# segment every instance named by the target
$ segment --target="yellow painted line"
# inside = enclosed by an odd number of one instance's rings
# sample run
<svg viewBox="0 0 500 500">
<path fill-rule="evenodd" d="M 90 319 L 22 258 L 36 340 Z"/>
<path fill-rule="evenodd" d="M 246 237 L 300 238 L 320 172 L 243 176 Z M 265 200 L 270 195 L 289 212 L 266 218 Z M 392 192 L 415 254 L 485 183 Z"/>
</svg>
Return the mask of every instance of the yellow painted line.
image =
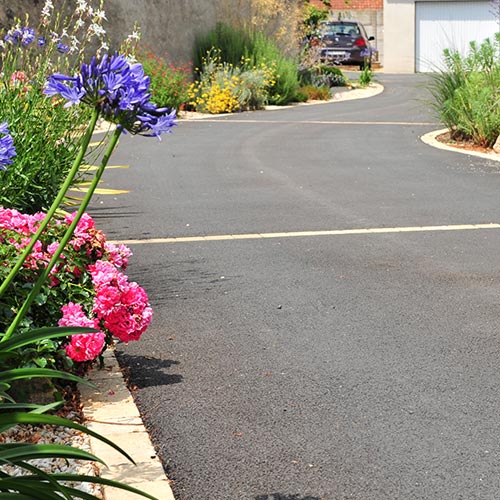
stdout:
<svg viewBox="0 0 500 500">
<path fill-rule="evenodd" d="M 500 223 L 486 223 L 484 224 L 444 225 L 436 226 L 420 226 L 383 228 L 367 228 L 335 230 L 289 232 L 261 233 L 239 234 L 217 235 L 182 237 L 160 238 L 113 241 L 112 243 L 123 243 L 128 245 L 145 244 L 163 244 L 193 242 L 224 241 L 252 239 L 263 239 L 280 238 L 303 237 L 330 236 L 382 234 L 397 233 L 434 232 L 441 231 L 460 231 L 490 229 L 500 229 Z"/>
<path fill-rule="evenodd" d="M 113 195 L 126 194 L 130 192 L 131 191 L 125 190 L 120 190 L 101 188 L 96 188 L 94 192 L 95 194 L 108 195 Z M 83 193 L 88 191 L 89 190 L 85 187 L 80 187 L 82 188 L 72 188 L 71 191 L 76 191 L 81 192 Z"/>
<path fill-rule="evenodd" d="M 230 124 L 241 123 L 259 123 L 266 124 L 264 123 L 277 124 L 315 124 L 338 125 L 379 125 L 416 126 L 434 126 L 439 125 L 435 122 L 421 122 L 387 121 L 339 121 L 317 120 L 269 120 L 239 119 L 229 120 L 221 118 L 219 119 L 212 119 L 209 118 L 201 120 L 192 120 L 191 123 L 201 123 L 205 122 Z"/>
<path fill-rule="evenodd" d="M 94 171 L 98 169 L 100 167 L 93 165 L 81 165 L 80 170 L 87 171 Z M 130 167 L 127 165 L 112 165 L 110 166 L 105 166 L 106 170 L 111 169 L 127 169 Z"/>
</svg>

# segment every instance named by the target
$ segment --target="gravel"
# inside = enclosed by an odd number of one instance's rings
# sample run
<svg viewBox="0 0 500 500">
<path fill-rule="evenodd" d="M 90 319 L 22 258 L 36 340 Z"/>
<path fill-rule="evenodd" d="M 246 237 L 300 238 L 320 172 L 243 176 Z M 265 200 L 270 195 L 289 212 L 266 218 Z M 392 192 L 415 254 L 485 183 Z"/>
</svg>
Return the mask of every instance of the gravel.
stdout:
<svg viewBox="0 0 500 500">
<path fill-rule="evenodd" d="M 89 435 L 71 428 L 42 425 L 29 425 L 21 424 L 8 430 L 0 435 L 0 443 L 59 444 L 70 446 L 81 449 L 87 452 L 91 452 Z M 95 463 L 81 460 L 55 458 L 53 459 L 38 459 L 27 462 L 49 473 L 68 473 L 98 477 L 98 468 Z M 73 487 L 101 498 L 104 498 L 102 486 L 91 483 L 72 483 Z M 30 473 L 26 470 L 10 465 L 2 465 L 0 470 L 13 476 L 20 476 Z M 70 420 L 81 421 L 81 415 L 77 412 L 69 412 L 65 417 Z"/>
</svg>

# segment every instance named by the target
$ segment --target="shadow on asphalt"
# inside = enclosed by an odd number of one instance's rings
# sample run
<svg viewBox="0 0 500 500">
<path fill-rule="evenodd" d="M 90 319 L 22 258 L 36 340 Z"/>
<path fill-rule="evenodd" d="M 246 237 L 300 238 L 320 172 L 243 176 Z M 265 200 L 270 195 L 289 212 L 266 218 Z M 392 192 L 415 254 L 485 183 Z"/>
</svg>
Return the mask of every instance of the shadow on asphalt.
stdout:
<svg viewBox="0 0 500 500">
<path fill-rule="evenodd" d="M 137 355 L 133 355 L 122 353 L 116 351 L 116 355 L 120 365 L 126 368 L 126 374 L 128 381 L 132 381 L 133 385 L 140 389 L 148 387 L 172 385 L 183 381 L 182 375 L 168 373 L 164 372 L 171 367 L 180 363 L 177 361 L 154 358 Z"/>
<path fill-rule="evenodd" d="M 272 493 L 274 494 L 260 495 L 255 497 L 255 500 L 322 500 L 318 497 L 309 496 L 303 497 L 299 495 L 276 493 Z"/>
</svg>

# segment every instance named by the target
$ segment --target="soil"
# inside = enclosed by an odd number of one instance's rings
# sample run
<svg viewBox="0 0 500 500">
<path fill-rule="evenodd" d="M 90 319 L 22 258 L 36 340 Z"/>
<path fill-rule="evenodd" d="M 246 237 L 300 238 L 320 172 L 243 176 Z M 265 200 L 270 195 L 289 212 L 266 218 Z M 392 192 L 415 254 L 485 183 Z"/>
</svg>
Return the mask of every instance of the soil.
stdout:
<svg viewBox="0 0 500 500">
<path fill-rule="evenodd" d="M 494 149 L 480 146 L 476 144 L 471 140 L 466 140 L 452 139 L 449 132 L 445 133 L 437 136 L 436 139 L 440 142 L 447 145 L 455 148 L 484 153 L 494 153 Z"/>
</svg>

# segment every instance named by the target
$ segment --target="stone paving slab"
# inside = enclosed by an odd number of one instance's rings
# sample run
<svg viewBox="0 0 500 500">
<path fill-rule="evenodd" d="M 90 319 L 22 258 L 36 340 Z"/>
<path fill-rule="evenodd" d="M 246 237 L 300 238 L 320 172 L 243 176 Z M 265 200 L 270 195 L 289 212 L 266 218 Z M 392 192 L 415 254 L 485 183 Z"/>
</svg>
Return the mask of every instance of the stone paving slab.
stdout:
<svg viewBox="0 0 500 500">
<path fill-rule="evenodd" d="M 100 466 L 100 477 L 121 482 L 155 496 L 160 500 L 175 500 L 171 487 L 141 419 L 140 414 L 126 385 L 121 371 L 112 350 L 107 350 L 104 356 L 104 369 L 93 369 L 86 378 L 98 388 L 81 385 L 80 391 L 87 428 L 103 435 L 125 450 L 135 461 L 136 465 L 131 463 L 122 455 L 112 448 L 98 440 L 91 437 L 90 444 L 93 453 L 106 463 L 108 467 Z M 116 488 L 104 487 L 104 500 L 135 500 L 142 497 Z"/>
</svg>

